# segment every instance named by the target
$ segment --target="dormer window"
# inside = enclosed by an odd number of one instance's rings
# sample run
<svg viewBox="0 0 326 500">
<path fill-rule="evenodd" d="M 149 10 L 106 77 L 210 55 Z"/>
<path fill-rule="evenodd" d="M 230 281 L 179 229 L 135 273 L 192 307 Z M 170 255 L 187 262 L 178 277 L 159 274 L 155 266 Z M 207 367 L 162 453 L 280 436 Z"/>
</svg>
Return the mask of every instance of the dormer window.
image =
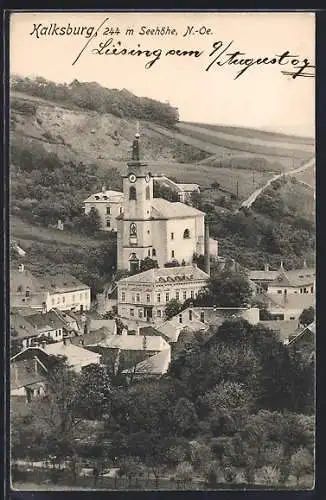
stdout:
<svg viewBox="0 0 326 500">
<path fill-rule="evenodd" d="M 30 290 L 28 289 L 26 289 L 25 295 L 28 299 L 30 296 Z"/>
<path fill-rule="evenodd" d="M 98 200 L 101 198 L 99 196 L 95 196 L 95 199 Z"/>
<path fill-rule="evenodd" d="M 183 234 L 183 238 L 185 239 L 189 239 L 190 237 L 190 233 L 189 229 L 185 229 Z"/>
<path fill-rule="evenodd" d="M 19 293 L 22 293 L 23 289 L 22 285 L 19 285 L 17 289 L 18 294 Z"/>
</svg>

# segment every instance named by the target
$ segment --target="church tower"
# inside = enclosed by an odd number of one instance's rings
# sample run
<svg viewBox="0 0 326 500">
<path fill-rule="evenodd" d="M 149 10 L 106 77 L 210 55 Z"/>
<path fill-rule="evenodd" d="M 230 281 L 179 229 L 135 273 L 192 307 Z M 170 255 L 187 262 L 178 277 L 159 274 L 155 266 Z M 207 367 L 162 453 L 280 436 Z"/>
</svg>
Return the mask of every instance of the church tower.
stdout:
<svg viewBox="0 0 326 500">
<path fill-rule="evenodd" d="M 137 130 L 132 146 L 132 159 L 127 164 L 128 167 L 127 174 L 123 176 L 124 211 L 118 222 L 118 268 L 133 271 L 139 268 L 140 261 L 147 257 L 152 257 L 152 232 L 151 227 L 153 188 L 153 179 L 148 171 L 148 167 L 147 163 L 140 161 L 139 142 L 139 130 Z"/>
</svg>

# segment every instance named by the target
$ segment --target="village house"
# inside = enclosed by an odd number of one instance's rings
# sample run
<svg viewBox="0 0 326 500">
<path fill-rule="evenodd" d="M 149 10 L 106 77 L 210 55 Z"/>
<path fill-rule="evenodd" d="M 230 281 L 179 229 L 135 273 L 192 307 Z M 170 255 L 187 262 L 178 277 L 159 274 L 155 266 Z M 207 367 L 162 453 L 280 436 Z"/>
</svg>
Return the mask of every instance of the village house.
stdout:
<svg viewBox="0 0 326 500">
<path fill-rule="evenodd" d="M 11 358 L 12 361 L 19 361 L 23 359 L 33 359 L 35 355 L 47 368 L 49 357 L 55 356 L 67 359 L 68 366 L 72 368 L 75 372 L 80 372 L 82 368 L 92 364 L 101 364 L 101 355 L 93 352 L 80 346 L 75 345 L 71 343 L 70 339 L 64 338 L 63 341 L 50 344 L 46 344 L 46 342 L 42 342 L 41 346 L 28 347 L 21 351 Z"/>
<path fill-rule="evenodd" d="M 276 278 L 268 284 L 267 291 L 267 295 L 282 295 L 286 299 L 288 295 L 295 294 L 306 294 L 314 297 L 315 293 L 315 269 L 304 266 L 302 269 L 298 269 L 287 271 L 284 268 L 282 263 L 280 269 Z"/>
<path fill-rule="evenodd" d="M 101 219 L 102 231 L 117 231 L 117 226 L 116 219 L 123 211 L 123 193 L 118 191 L 110 190 L 106 190 L 105 186 L 103 186 L 102 191 L 91 195 L 91 196 L 84 201 L 84 206 L 85 214 L 89 214 L 93 208 L 97 211 Z"/>
<path fill-rule="evenodd" d="M 194 255 L 209 255 L 210 247 L 208 225 L 204 223 L 204 213 L 192 207 L 179 202 L 171 202 L 161 198 L 153 198 L 153 178 L 149 171 L 147 163 L 140 161 L 139 154 L 139 134 L 136 135 L 133 145 L 132 161 L 128 161 L 128 171 L 123 177 L 123 213 L 117 217 L 117 262 L 118 268 L 134 272 L 138 270 L 141 261 L 148 257 L 157 261 L 159 267 L 163 267 L 167 263 L 175 261 L 187 265 L 191 264 Z M 216 245 L 213 249 L 216 258 Z"/>
<path fill-rule="evenodd" d="M 64 311 L 77 311 L 81 312 L 89 310 L 91 305 L 91 294 L 90 287 L 84 284 L 74 277 L 67 273 L 65 274 L 48 275 L 38 279 L 40 280 L 47 292 L 46 299 L 46 311 L 55 308 Z"/>
<path fill-rule="evenodd" d="M 183 203 L 190 202 L 192 197 L 192 193 L 200 193 L 200 189 L 198 184 L 182 183 L 177 183 L 178 189 L 179 201 Z"/>
<path fill-rule="evenodd" d="M 280 272 L 280 270 L 271 270 L 270 271 L 268 263 L 264 266 L 264 270 L 249 270 L 248 273 L 248 279 L 252 282 L 256 284 L 258 288 L 261 292 L 266 291 L 268 287 L 268 284 L 274 281 L 278 276 Z"/>
<path fill-rule="evenodd" d="M 146 335 L 144 331 L 142 335 L 138 328 L 134 335 L 128 335 L 126 330 L 123 335 L 114 335 L 102 334 L 102 340 L 94 337 L 92 342 L 88 342 L 86 334 L 84 337 L 87 342 L 87 348 L 93 351 L 101 354 L 103 363 L 107 366 L 111 367 L 112 372 L 115 373 L 127 371 L 131 370 L 133 374 L 137 373 L 142 376 L 145 374 L 155 376 L 163 375 L 166 371 L 171 358 L 170 345 L 161 335 Z M 161 357 L 149 361 L 152 357 L 164 352 Z M 100 331 L 88 335 L 99 335 Z"/>
<path fill-rule="evenodd" d="M 196 298 L 199 292 L 204 289 L 207 283 L 209 276 L 195 265 L 166 268 L 159 268 L 151 269 L 135 275 L 119 280 L 117 284 L 118 288 L 118 315 L 122 318 L 144 320 L 142 321 L 161 322 L 164 318 L 165 308 L 171 299 L 175 299 L 183 302 L 188 299 L 192 299 Z"/>
<path fill-rule="evenodd" d="M 30 271 L 25 269 L 23 264 L 20 264 L 18 269 L 12 268 L 10 271 L 10 308 L 17 308 L 21 309 L 26 308 L 38 311 L 46 310 L 47 291 L 44 286 Z"/>
<path fill-rule="evenodd" d="M 254 307 L 234 308 L 229 308 L 190 306 L 178 314 L 167 320 L 155 325 L 155 328 L 170 339 L 170 342 L 177 342 L 180 334 L 182 331 L 186 330 L 194 332 L 197 331 L 206 331 L 212 326 L 218 327 L 226 320 L 240 318 L 244 319 L 255 326 L 259 321 L 259 309 Z"/>
<path fill-rule="evenodd" d="M 27 316 L 23 316 L 16 313 L 10 313 L 10 328 L 12 344 L 18 344 L 23 348 L 38 344 L 45 339 L 51 341 L 57 342 L 62 340 L 66 327 L 66 323 L 57 315 L 55 311 L 50 311 L 46 313 L 38 313 Z"/>
<path fill-rule="evenodd" d="M 61 310 L 86 311 L 90 309 L 91 301 L 90 287 L 82 283 L 76 278 L 68 274 L 45 275 L 41 277 L 35 277 L 30 271 L 25 269 L 23 264 L 20 264 L 18 269 L 11 269 L 10 274 L 10 309 L 14 308 L 18 310 L 27 309 L 33 309 L 44 312 L 49 311 L 54 308 Z"/>
<path fill-rule="evenodd" d="M 10 394 L 13 399 L 11 403 L 15 403 L 15 399 L 21 400 L 26 403 L 30 402 L 34 399 L 44 394 L 46 385 L 48 371 L 45 365 L 41 362 L 37 356 L 31 357 L 31 358 L 12 361 L 10 368 Z"/>
</svg>

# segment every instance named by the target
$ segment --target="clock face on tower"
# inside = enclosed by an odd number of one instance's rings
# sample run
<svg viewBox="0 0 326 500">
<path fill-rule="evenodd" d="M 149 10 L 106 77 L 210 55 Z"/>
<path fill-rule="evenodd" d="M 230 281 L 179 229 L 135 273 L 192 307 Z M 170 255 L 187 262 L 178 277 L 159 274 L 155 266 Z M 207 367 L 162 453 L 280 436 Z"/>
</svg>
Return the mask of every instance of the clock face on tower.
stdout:
<svg viewBox="0 0 326 500">
<path fill-rule="evenodd" d="M 148 183 L 150 180 L 150 176 L 148 173 L 145 177 L 146 182 Z"/>
<path fill-rule="evenodd" d="M 129 175 L 129 181 L 132 183 L 136 182 L 136 175 L 132 173 Z"/>
</svg>

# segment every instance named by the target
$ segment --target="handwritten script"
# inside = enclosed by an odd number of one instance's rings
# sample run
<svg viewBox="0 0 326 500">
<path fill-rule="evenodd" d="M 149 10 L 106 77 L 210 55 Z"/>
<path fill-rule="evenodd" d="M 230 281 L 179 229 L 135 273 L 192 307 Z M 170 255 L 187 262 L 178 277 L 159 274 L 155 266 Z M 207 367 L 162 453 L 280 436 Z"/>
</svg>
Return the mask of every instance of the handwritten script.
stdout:
<svg viewBox="0 0 326 500">
<path fill-rule="evenodd" d="M 78 36 L 86 39 L 71 63 L 75 66 L 84 55 L 123 57 L 127 56 L 136 57 L 144 61 L 144 68 L 149 70 L 159 63 L 164 58 L 192 58 L 202 63 L 201 69 L 207 72 L 220 69 L 224 67 L 232 67 L 234 71 L 234 79 L 238 79 L 255 67 L 277 66 L 282 74 L 293 78 L 302 77 L 315 77 L 315 67 L 307 57 L 303 57 L 288 50 L 278 54 L 262 54 L 254 57 L 239 48 L 233 40 L 219 40 L 211 27 L 205 26 L 186 26 L 182 35 L 172 26 L 142 26 L 137 29 L 133 27 L 128 28 L 123 31 L 117 26 L 110 23 L 110 18 L 105 18 L 98 27 L 92 26 L 74 26 L 69 23 L 60 26 L 55 23 L 47 25 L 35 24 L 29 35 L 39 38 L 46 36 Z M 145 44 L 135 43 L 133 39 L 135 35 L 145 38 L 149 37 L 158 39 L 158 44 L 156 48 L 150 48 Z M 199 49 L 194 43 L 196 36 L 208 39 L 207 49 Z M 188 49 L 178 47 L 177 40 L 178 36 L 189 39 L 192 47 Z M 161 49 L 160 39 L 168 38 L 176 41 L 169 43 L 169 49 Z"/>
</svg>

